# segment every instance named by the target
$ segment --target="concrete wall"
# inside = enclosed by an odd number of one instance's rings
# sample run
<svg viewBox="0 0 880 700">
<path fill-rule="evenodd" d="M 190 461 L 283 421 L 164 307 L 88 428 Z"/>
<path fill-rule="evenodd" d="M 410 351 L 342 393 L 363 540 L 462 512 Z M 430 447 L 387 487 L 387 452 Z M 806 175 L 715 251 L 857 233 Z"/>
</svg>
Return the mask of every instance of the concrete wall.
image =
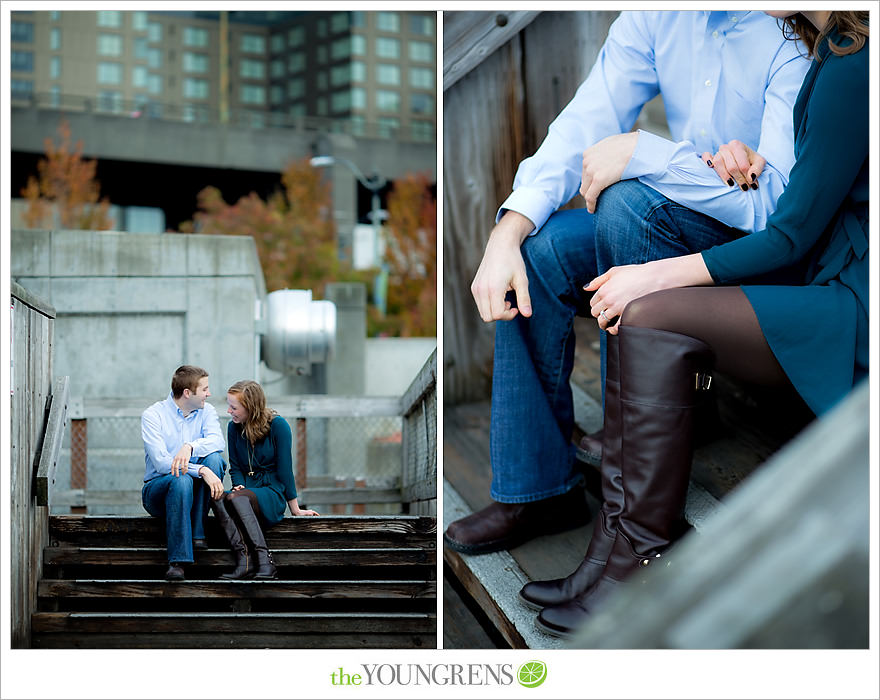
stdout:
<svg viewBox="0 0 880 700">
<path fill-rule="evenodd" d="M 436 338 L 390 338 L 370 338 L 366 339 L 365 358 L 365 393 L 370 396 L 402 396 L 406 391 L 437 345 Z"/>
</svg>

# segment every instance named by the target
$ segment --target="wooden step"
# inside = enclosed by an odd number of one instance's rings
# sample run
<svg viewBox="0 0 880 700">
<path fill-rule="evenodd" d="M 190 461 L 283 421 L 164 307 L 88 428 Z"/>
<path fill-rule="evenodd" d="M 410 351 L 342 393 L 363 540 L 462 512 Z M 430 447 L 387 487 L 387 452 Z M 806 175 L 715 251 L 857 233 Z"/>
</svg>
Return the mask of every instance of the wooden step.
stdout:
<svg viewBox="0 0 880 700">
<path fill-rule="evenodd" d="M 251 599 L 269 598 L 298 599 L 411 599 L 436 597 L 436 582 L 429 580 L 253 580 L 236 581 L 216 580 L 189 580 L 177 582 L 137 579 L 82 579 L 68 580 L 44 579 L 38 583 L 38 597 L 42 599 L 117 599 L 136 598 Z"/>
<path fill-rule="evenodd" d="M 405 567 L 433 565 L 435 561 L 435 551 L 418 548 L 387 547 L 383 548 L 350 548 L 272 549 L 272 556 L 277 567 Z M 67 545 L 58 547 L 47 547 L 44 551 L 44 564 L 48 566 L 103 566 L 108 567 L 137 566 L 167 566 L 167 550 L 163 547 L 79 547 Z M 196 565 L 204 567 L 229 567 L 233 560 L 233 556 L 229 549 L 209 549 L 195 552 Z"/>
<path fill-rule="evenodd" d="M 429 516 L 323 516 L 319 517 L 287 517 L 266 531 L 266 541 L 270 548 L 347 548 L 360 547 L 371 548 L 388 546 L 436 549 L 436 518 Z M 126 546 L 133 547 L 165 544 L 163 519 L 144 516 L 52 515 L 49 519 L 49 538 L 51 546 L 73 545 L 86 546 Z M 206 534 L 209 545 L 216 548 L 224 548 L 226 541 L 213 516 L 208 516 Z"/>
<path fill-rule="evenodd" d="M 432 613 L 305 613 L 295 612 L 273 613 L 200 613 L 192 612 L 170 613 L 42 613 L 32 616 L 33 646 L 45 648 L 369 648 L 434 648 L 436 644 L 436 615 Z"/>
</svg>

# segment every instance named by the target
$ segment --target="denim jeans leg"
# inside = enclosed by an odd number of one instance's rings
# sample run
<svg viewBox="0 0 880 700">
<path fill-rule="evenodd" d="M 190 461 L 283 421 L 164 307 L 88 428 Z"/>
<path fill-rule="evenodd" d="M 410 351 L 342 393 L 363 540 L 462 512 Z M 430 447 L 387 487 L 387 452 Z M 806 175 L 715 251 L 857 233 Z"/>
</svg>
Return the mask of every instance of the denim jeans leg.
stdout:
<svg viewBox="0 0 880 700">
<path fill-rule="evenodd" d="M 178 476 L 164 475 L 150 480 L 143 486 L 142 499 L 144 507 L 152 516 L 165 518 L 168 558 L 168 562 L 193 563 L 191 515 L 193 500 L 193 478 L 187 475 Z"/>
<path fill-rule="evenodd" d="M 202 478 L 195 478 L 193 482 L 192 532 L 193 539 L 203 539 L 205 535 L 205 520 L 209 507 L 210 493 Z M 217 451 L 191 461 L 193 463 L 208 467 L 218 478 L 223 479 L 226 468 L 226 463 L 221 452 Z"/>
<path fill-rule="evenodd" d="M 588 309 L 588 295 L 581 287 L 596 275 L 592 217 L 585 209 L 555 212 L 537 234 L 526 239 L 521 248 L 525 263 L 533 312 L 530 319 L 517 315 L 513 320 L 496 322 L 490 441 L 492 472 L 491 497 L 498 502 L 517 503 L 543 499 L 568 491 L 580 477 L 573 467 L 574 451 L 571 441 L 573 422 L 573 402 L 569 381 L 572 369 L 575 340 L 572 326 L 574 316 Z"/>
<path fill-rule="evenodd" d="M 618 182 L 602 191 L 594 219 L 597 274 L 601 274 L 615 266 L 641 263 L 699 252 L 742 236 L 742 232 L 685 206 L 674 202 L 650 187 L 632 179 Z M 604 331 L 600 333 L 600 374 L 604 409 L 605 370 L 606 366 L 606 335 Z"/>
</svg>

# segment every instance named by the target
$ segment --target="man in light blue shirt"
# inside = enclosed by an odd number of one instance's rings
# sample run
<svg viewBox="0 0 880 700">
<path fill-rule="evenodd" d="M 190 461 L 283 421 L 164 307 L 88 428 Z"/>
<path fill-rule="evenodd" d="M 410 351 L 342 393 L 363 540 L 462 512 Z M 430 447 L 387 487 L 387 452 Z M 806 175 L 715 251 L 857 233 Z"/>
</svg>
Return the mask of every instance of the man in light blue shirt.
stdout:
<svg viewBox="0 0 880 700">
<path fill-rule="evenodd" d="M 205 401 L 210 395 L 208 375 L 204 369 L 184 364 L 175 371 L 171 384 L 171 391 L 165 400 L 153 404 L 142 413 L 142 436 L 145 448 L 145 471 L 142 498 L 144 507 L 153 517 L 165 517 L 169 567 L 166 580 L 182 580 L 184 576 L 183 565 L 194 561 L 193 548 L 205 549 L 205 518 L 209 498 L 219 499 L 223 493 L 222 481 L 227 465 L 221 454 L 225 446 L 216 409 Z"/>
<path fill-rule="evenodd" d="M 461 552 L 478 553 L 510 548 L 533 537 L 582 525 L 590 519 L 574 464 L 572 393 L 569 384 L 574 352 L 573 316 L 590 314 L 589 295 L 581 287 L 609 267 L 697 252 L 763 227 L 794 165 L 792 108 L 809 64 L 793 42 L 785 41 L 775 20 L 759 12 L 733 11 L 623 12 L 615 22 L 586 81 L 552 124 L 538 151 L 519 165 L 511 195 L 502 203 L 471 289 L 482 320 L 496 322 L 490 438 L 492 505 L 450 525 L 444 536 L 447 545 Z M 702 160 L 737 139 L 767 158 L 764 170 L 753 181 L 747 166 L 729 168 L 723 180 Z M 662 93 L 672 140 L 632 128 L 644 103 Z M 588 207 L 557 211 L 581 190 Z"/>
</svg>

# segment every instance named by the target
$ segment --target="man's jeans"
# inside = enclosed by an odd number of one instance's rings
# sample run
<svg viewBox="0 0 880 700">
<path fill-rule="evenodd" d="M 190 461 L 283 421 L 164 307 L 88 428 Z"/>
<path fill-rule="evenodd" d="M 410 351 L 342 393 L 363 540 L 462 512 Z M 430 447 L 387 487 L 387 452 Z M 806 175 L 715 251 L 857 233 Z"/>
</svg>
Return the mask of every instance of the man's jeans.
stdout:
<svg viewBox="0 0 880 700">
<path fill-rule="evenodd" d="M 194 478 L 188 474 L 176 477 L 169 474 L 153 478 L 144 484 L 142 492 L 142 500 L 144 508 L 152 517 L 165 517 L 168 557 L 168 562 L 193 563 L 193 538 L 205 538 L 204 529 L 210 495 L 210 490 L 206 487 L 202 478 Z M 219 451 L 190 461 L 207 467 L 222 480 L 226 469 L 226 463 Z"/>
<path fill-rule="evenodd" d="M 600 273 L 615 265 L 638 263 L 700 251 L 741 235 L 738 231 L 676 203 L 635 180 L 624 180 L 603 191 L 594 216 L 584 209 L 559 211 L 550 217 L 539 233 L 526 239 L 521 248 L 527 271 L 533 315 L 496 323 L 490 438 L 490 453 L 493 473 L 491 497 L 498 502 L 517 503 L 543 499 L 568 491 L 580 477 L 574 466 L 574 448 L 571 442 L 573 423 L 573 402 L 569 381 L 573 365 L 575 341 L 572 323 L 576 315 L 589 316 L 591 294 L 581 288 Z"/>
</svg>

